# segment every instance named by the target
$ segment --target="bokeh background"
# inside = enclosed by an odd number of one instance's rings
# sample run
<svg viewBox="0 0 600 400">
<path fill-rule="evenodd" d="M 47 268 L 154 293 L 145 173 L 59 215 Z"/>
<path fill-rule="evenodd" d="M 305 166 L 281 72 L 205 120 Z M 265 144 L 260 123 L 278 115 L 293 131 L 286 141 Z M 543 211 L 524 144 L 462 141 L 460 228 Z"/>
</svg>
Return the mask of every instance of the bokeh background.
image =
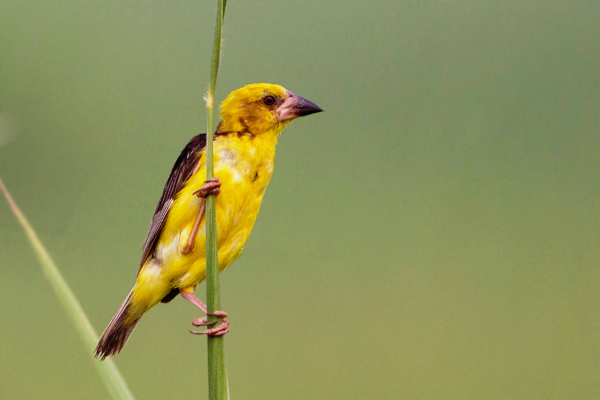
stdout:
<svg viewBox="0 0 600 400">
<path fill-rule="evenodd" d="M 231 332 L 225 340 L 232 399 L 600 399 L 600 3 L 596 1 L 288 1 L 271 0 L 228 3 L 217 99 L 248 82 L 276 82 L 322 106 L 326 112 L 298 120 L 280 137 L 275 173 L 244 255 L 222 277 L 223 308 L 231 314 Z M 171 166 L 188 139 L 206 129 L 203 100 L 209 70 L 216 2 L 182 1 L 118 1 L 10 0 L 0 3 L 0 175 L 54 257 L 98 331 L 102 331 L 133 284 L 146 231 Z M 1 306 L 0 397 L 8 399 L 106 399 L 108 395 L 86 351 L 45 279 L 24 234 L 0 198 L 0 302 Z M 198 311 L 179 298 L 146 314 L 116 362 L 138 399 L 206 398 L 206 341 L 187 332 Z"/>
</svg>

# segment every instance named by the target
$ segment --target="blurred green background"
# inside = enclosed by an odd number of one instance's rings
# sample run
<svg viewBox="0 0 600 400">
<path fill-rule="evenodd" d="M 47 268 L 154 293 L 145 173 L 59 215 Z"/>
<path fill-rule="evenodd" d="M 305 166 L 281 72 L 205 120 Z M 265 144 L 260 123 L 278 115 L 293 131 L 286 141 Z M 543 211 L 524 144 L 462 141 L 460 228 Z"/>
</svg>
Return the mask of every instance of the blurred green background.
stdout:
<svg viewBox="0 0 600 400">
<path fill-rule="evenodd" d="M 291 2 L 269 1 L 228 3 L 217 101 L 245 83 L 276 82 L 322 106 L 326 113 L 297 120 L 280 138 L 274 176 L 244 254 L 222 277 L 223 308 L 230 313 L 231 331 L 225 341 L 232 399 L 600 399 L 600 86 L 600 3 L 596 1 L 476 1 Z M 0 175 L 54 257 L 98 331 L 102 331 L 133 284 L 147 228 L 171 166 L 188 139 L 205 130 L 203 96 L 209 71 L 215 12 L 215 2 L 8 0 L 0 4 Z M 8 399 L 107 399 L 107 393 L 87 353 L 47 282 L 22 232 L 5 203 L 0 199 L 0 266 L 1 286 L 0 397 Z M 187 332 L 198 311 L 180 298 L 147 313 L 116 362 L 138 399 L 206 398 L 206 341 Z"/>
</svg>

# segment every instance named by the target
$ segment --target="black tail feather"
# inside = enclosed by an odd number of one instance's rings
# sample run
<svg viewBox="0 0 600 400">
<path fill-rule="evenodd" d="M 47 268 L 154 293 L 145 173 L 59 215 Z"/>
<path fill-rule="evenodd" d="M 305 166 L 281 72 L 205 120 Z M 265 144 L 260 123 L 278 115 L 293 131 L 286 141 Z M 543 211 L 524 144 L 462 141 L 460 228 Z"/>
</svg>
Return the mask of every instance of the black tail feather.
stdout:
<svg viewBox="0 0 600 400">
<path fill-rule="evenodd" d="M 130 319 L 128 312 L 133 291 L 131 291 L 109 324 L 103 333 L 95 350 L 95 357 L 103 360 L 108 356 L 119 353 L 127 341 L 136 325 L 140 318 L 138 318 L 126 324 L 127 319 Z"/>
</svg>

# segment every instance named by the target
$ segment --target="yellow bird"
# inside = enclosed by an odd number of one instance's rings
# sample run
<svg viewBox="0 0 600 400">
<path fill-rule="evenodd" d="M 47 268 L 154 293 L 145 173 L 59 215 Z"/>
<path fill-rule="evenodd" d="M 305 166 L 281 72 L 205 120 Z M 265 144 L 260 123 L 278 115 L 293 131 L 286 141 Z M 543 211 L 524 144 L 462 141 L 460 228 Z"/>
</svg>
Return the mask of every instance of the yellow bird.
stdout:
<svg viewBox="0 0 600 400">
<path fill-rule="evenodd" d="M 140 267 L 135 285 L 103 333 L 94 354 L 101 359 L 119 353 L 142 315 L 159 302 L 169 302 L 179 294 L 206 313 L 206 305 L 194 295 L 195 289 L 206 277 L 204 208 L 207 195 L 216 195 L 217 234 L 219 269 L 224 270 L 239 256 L 256 220 L 268 184 L 271 179 L 278 136 L 293 119 L 322 111 L 319 106 L 275 84 L 258 83 L 248 85 L 234 91 L 222 102 L 220 110 L 221 120 L 214 135 L 214 179 L 206 182 L 206 134 L 193 137 L 177 159 L 166 184 L 152 220 L 144 245 Z M 228 322 L 224 320 L 220 326 L 199 332 L 213 336 L 220 336 L 228 332 Z M 207 326 L 206 316 L 192 321 L 195 326 Z M 226 317 L 226 312 L 218 311 L 211 315 Z"/>
</svg>

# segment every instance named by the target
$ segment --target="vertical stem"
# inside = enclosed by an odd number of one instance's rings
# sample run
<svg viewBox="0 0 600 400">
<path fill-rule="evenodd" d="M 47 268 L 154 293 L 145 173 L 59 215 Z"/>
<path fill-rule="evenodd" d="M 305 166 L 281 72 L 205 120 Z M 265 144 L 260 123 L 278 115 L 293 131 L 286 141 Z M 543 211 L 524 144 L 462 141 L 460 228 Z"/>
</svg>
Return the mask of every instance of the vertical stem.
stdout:
<svg viewBox="0 0 600 400">
<path fill-rule="evenodd" d="M 220 298 L 216 219 L 215 196 L 211 195 L 207 197 L 206 212 L 206 224 L 207 228 L 206 241 L 206 270 L 207 292 L 207 305 L 209 313 L 220 309 Z M 212 58 L 210 81 L 206 98 L 207 120 L 207 134 L 206 163 L 207 179 L 211 179 L 213 175 L 213 119 L 214 93 L 216 85 L 219 63 L 221 43 L 222 27 L 226 2 L 225 0 L 219 0 L 218 4 Z M 229 399 L 229 394 L 225 364 L 223 337 L 208 337 L 208 368 L 209 400 L 224 400 Z M 220 317 L 208 317 L 210 321 L 216 321 L 216 325 L 222 322 Z"/>
</svg>

